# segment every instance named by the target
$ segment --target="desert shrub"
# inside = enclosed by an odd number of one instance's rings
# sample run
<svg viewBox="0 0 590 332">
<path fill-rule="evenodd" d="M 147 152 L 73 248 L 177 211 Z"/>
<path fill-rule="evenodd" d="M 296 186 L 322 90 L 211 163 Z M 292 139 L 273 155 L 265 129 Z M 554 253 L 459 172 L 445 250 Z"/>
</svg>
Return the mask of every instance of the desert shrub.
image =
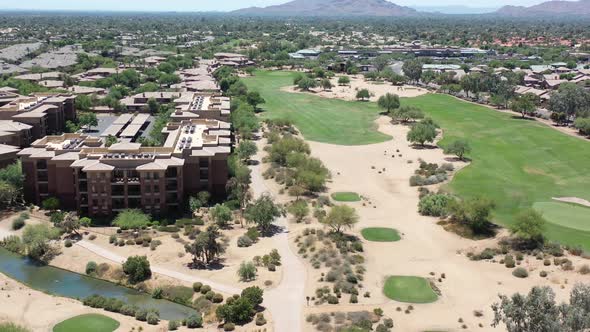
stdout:
<svg viewBox="0 0 590 332">
<path fill-rule="evenodd" d="M 199 314 L 191 314 L 186 320 L 186 326 L 189 328 L 198 328 L 202 327 L 203 321 L 202 316 Z"/>
<path fill-rule="evenodd" d="M 146 321 L 148 313 L 148 311 L 147 310 L 143 308 L 139 308 L 135 313 L 135 318 L 139 321 Z"/>
<path fill-rule="evenodd" d="M 185 286 L 166 286 L 162 288 L 162 296 L 167 299 L 181 304 L 186 305 L 190 304 L 193 294 L 193 289 Z"/>
<path fill-rule="evenodd" d="M 97 269 L 97 265 L 96 262 L 92 261 L 91 261 L 87 263 L 85 270 L 86 274 L 90 275 L 91 274 L 95 273 Z"/>
<path fill-rule="evenodd" d="M 138 310 L 136 306 L 125 304 L 127 305 L 123 305 L 120 310 L 120 313 L 127 316 L 131 316 L 134 317 L 137 310 Z"/>
<path fill-rule="evenodd" d="M 470 258 L 473 260 L 486 260 L 493 259 L 496 253 L 497 252 L 493 249 L 489 248 L 485 248 L 482 252 L 476 255 L 474 255 Z"/>
<path fill-rule="evenodd" d="M 117 240 L 117 237 L 115 235 L 111 235 L 109 238 L 109 243 L 114 244 L 116 244 Z"/>
<path fill-rule="evenodd" d="M 425 178 L 421 176 L 417 175 L 413 175 L 415 176 L 411 176 L 409 180 L 409 183 L 411 187 L 417 186 L 421 186 L 425 185 Z"/>
<path fill-rule="evenodd" d="M 207 285 L 203 285 L 200 290 L 200 293 L 204 295 L 205 294 L 210 291 L 211 291 L 211 286 Z"/>
<path fill-rule="evenodd" d="M 163 289 L 160 287 L 156 287 L 152 293 L 152 298 L 157 299 L 161 299 L 163 296 Z"/>
<path fill-rule="evenodd" d="M 540 271 L 539 275 L 544 278 L 547 277 L 548 273 L 545 271 Z"/>
<path fill-rule="evenodd" d="M 261 326 L 266 324 L 267 322 L 265 318 L 264 317 L 263 313 L 257 313 L 255 323 L 257 326 Z"/>
<path fill-rule="evenodd" d="M 14 219 L 11 226 L 12 228 L 12 230 L 18 230 L 25 226 L 25 222 L 26 223 L 24 218 L 19 217 L 15 219 Z"/>
<path fill-rule="evenodd" d="M 25 246 L 20 237 L 15 235 L 11 235 L 1 240 L 0 241 L 0 245 L 10 252 L 22 254 L 25 250 Z"/>
<path fill-rule="evenodd" d="M 243 235 L 238 238 L 237 243 L 238 247 L 248 247 L 252 245 L 253 243 L 252 239 L 250 239 L 247 235 Z"/>
<path fill-rule="evenodd" d="M 226 331 L 234 331 L 235 329 L 235 324 L 233 323 L 225 323 L 223 326 L 223 330 Z"/>
<path fill-rule="evenodd" d="M 215 293 L 212 299 L 213 304 L 214 303 L 219 303 L 223 302 L 223 295 L 219 293 Z"/>
<path fill-rule="evenodd" d="M 276 267 L 273 263 L 269 263 L 267 266 L 268 270 L 272 272 L 275 272 L 276 271 Z"/>
<path fill-rule="evenodd" d="M 329 295 L 327 298 L 327 302 L 330 304 L 338 304 L 339 302 L 338 298 L 337 297 L 333 295 Z"/>
<path fill-rule="evenodd" d="M 155 312 L 149 312 L 146 317 L 146 320 L 148 324 L 153 325 L 157 325 L 159 322 L 159 315 Z"/>
<path fill-rule="evenodd" d="M 350 296 L 350 298 L 349 302 L 352 303 L 358 303 L 358 296 L 353 294 L 353 295 Z"/>
<path fill-rule="evenodd" d="M 514 259 L 512 255 L 506 255 L 504 259 L 504 265 L 508 268 L 513 268 L 515 267 L 515 263 Z"/>
<path fill-rule="evenodd" d="M 96 235 L 95 234 L 91 234 L 89 237 L 90 238 L 88 239 L 92 241 L 96 239 Z"/>
<path fill-rule="evenodd" d="M 254 242 L 258 241 L 259 236 L 260 238 L 260 233 L 256 227 L 252 227 L 248 229 L 245 235 L 246 236 L 252 240 Z"/>
<path fill-rule="evenodd" d="M 205 298 L 210 301 L 212 301 L 213 298 L 215 294 L 213 291 L 210 291 L 205 294 Z"/>
<path fill-rule="evenodd" d="M 452 197 L 448 195 L 444 194 L 431 194 L 422 198 L 419 203 L 419 213 L 423 215 L 428 216 L 445 217 L 448 213 L 447 208 L 449 203 L 452 199 Z"/>
<path fill-rule="evenodd" d="M 150 264 L 146 257 L 147 256 L 130 256 L 123 265 L 123 272 L 128 275 L 130 283 L 135 283 L 140 282 L 146 280 L 151 277 L 151 273 Z"/>
<path fill-rule="evenodd" d="M 174 225 L 168 225 L 166 226 L 162 226 L 158 227 L 158 231 L 163 232 L 176 233 L 180 231 L 180 228 Z"/>
<path fill-rule="evenodd" d="M 200 292 L 201 288 L 204 285 L 200 282 L 194 282 L 192 288 L 193 286 L 193 291 L 196 292 Z"/>
<path fill-rule="evenodd" d="M 130 239 L 126 241 L 125 244 L 128 245 L 134 245 L 136 244 L 135 241 L 136 240 Z"/>
<path fill-rule="evenodd" d="M 564 259 L 562 262 L 561 267 L 564 271 L 570 271 L 574 270 L 573 262 L 568 259 Z"/>
<path fill-rule="evenodd" d="M 256 276 L 257 270 L 253 262 L 242 262 L 238 270 L 238 275 L 241 281 L 251 281 L 256 279 Z"/>
<path fill-rule="evenodd" d="M 512 271 L 512 275 L 518 278 L 524 278 L 528 277 L 528 273 L 526 269 L 521 267 L 518 267 Z"/>
<path fill-rule="evenodd" d="M 168 329 L 169 331 L 173 331 L 177 330 L 180 324 L 176 321 L 173 320 L 168 322 Z"/>
<path fill-rule="evenodd" d="M 550 266 L 551 265 L 551 261 L 549 259 L 545 259 L 543 263 L 545 267 L 546 266 Z"/>
<path fill-rule="evenodd" d="M 384 325 L 388 328 L 393 328 L 394 326 L 393 320 L 391 318 L 387 318 L 383 320 Z"/>
<path fill-rule="evenodd" d="M 590 273 L 590 266 L 587 264 L 585 264 L 581 266 L 578 271 L 579 273 L 585 275 Z"/>
<path fill-rule="evenodd" d="M 73 244 L 71 240 L 67 239 L 68 240 L 65 240 L 64 245 L 67 249 L 68 248 L 72 247 Z"/>
</svg>

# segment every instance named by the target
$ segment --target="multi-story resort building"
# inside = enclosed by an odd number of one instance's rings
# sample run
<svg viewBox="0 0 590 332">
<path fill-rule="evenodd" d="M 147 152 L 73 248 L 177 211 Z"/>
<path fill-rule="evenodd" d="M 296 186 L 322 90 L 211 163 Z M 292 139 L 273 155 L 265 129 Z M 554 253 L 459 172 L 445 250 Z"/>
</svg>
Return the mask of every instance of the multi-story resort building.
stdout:
<svg viewBox="0 0 590 332">
<path fill-rule="evenodd" d="M 142 147 L 137 143 L 118 143 L 106 148 L 101 139 L 79 134 L 64 134 L 57 136 L 47 136 L 32 143 L 31 147 L 20 152 L 25 178 L 24 191 L 26 200 L 38 204 L 48 197 L 57 197 L 64 209 L 76 209 L 82 214 L 107 216 L 126 208 L 140 208 L 150 213 L 159 214 L 180 210 L 187 198 L 201 191 L 208 191 L 214 196 L 223 196 L 228 178 L 227 159 L 231 151 L 231 132 L 229 123 L 213 119 L 191 119 L 169 123 L 162 131 L 166 138 L 164 147 Z"/>
<path fill-rule="evenodd" d="M 171 115 L 174 120 L 187 119 L 210 118 L 222 121 L 229 121 L 230 109 L 230 98 L 215 94 L 206 94 L 190 92 L 147 92 L 128 97 L 121 101 L 127 108 L 129 112 L 148 112 L 148 102 L 151 98 L 161 104 L 175 104 L 175 112 Z"/>
</svg>

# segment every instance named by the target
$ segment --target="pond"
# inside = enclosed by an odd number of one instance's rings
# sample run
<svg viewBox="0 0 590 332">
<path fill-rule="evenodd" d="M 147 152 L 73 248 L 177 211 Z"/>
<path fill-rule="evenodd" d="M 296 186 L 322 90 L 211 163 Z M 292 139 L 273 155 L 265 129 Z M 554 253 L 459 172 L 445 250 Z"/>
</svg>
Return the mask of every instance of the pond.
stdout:
<svg viewBox="0 0 590 332">
<path fill-rule="evenodd" d="M 194 309 L 165 300 L 154 299 L 148 294 L 142 293 L 135 290 L 106 281 L 96 279 L 50 266 L 39 264 L 29 259 L 0 248 L 0 272 L 34 289 L 55 295 L 77 299 L 81 299 L 94 294 L 120 299 L 126 303 L 149 309 L 158 309 L 161 319 L 168 320 L 181 320 L 194 313 Z"/>
</svg>

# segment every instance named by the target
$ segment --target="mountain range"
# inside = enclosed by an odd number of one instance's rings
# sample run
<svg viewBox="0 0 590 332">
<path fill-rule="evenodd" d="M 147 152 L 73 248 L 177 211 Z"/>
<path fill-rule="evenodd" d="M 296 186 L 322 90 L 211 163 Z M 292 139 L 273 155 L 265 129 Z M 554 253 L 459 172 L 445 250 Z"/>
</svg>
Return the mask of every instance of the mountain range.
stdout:
<svg viewBox="0 0 590 332">
<path fill-rule="evenodd" d="M 439 13 L 417 11 L 413 8 L 398 5 L 386 0 L 293 0 L 283 4 L 264 7 L 252 7 L 236 10 L 232 14 L 255 16 L 320 16 L 337 17 L 341 16 L 406 17 L 423 16 L 446 13 L 441 10 L 434 10 Z M 507 17 L 526 17 L 569 16 L 590 16 L 590 0 L 579 0 L 577 1 L 549 1 L 529 7 L 519 6 L 505 6 L 494 12 L 484 15 L 493 15 Z M 462 14 L 470 14 L 466 12 Z"/>
</svg>

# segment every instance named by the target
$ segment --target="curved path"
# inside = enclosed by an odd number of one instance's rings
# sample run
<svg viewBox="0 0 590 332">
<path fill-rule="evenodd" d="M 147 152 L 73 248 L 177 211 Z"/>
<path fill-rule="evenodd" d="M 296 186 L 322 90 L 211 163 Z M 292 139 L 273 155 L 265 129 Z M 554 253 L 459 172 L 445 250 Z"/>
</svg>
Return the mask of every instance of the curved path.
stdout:
<svg viewBox="0 0 590 332">
<path fill-rule="evenodd" d="M 283 270 L 282 279 L 278 286 L 270 290 L 265 292 L 263 305 L 270 311 L 274 325 L 274 331 L 287 332 L 298 332 L 302 331 L 303 307 L 305 303 L 304 294 L 306 275 L 305 267 L 298 257 L 291 249 L 289 245 L 289 234 L 287 218 L 283 217 L 277 220 L 276 225 L 282 228 L 282 231 L 273 236 L 274 244 L 281 256 L 281 262 Z M 266 185 L 262 176 L 261 163 L 251 167 L 252 173 L 252 181 L 251 188 L 255 198 L 266 193 L 273 196 L 269 189 Z M 256 157 L 257 161 L 262 159 L 260 152 Z M 258 148 L 262 152 L 262 145 L 259 141 Z"/>
<path fill-rule="evenodd" d="M 242 289 L 218 283 L 212 280 L 182 273 L 180 272 L 152 265 L 151 268 L 152 272 L 156 273 L 190 283 L 200 282 L 209 285 L 214 290 L 228 294 L 241 294 Z M 85 240 L 80 240 L 74 244 L 81 247 L 82 247 L 106 259 L 122 264 L 126 259 L 125 257 L 116 254 L 111 251 Z"/>
</svg>

